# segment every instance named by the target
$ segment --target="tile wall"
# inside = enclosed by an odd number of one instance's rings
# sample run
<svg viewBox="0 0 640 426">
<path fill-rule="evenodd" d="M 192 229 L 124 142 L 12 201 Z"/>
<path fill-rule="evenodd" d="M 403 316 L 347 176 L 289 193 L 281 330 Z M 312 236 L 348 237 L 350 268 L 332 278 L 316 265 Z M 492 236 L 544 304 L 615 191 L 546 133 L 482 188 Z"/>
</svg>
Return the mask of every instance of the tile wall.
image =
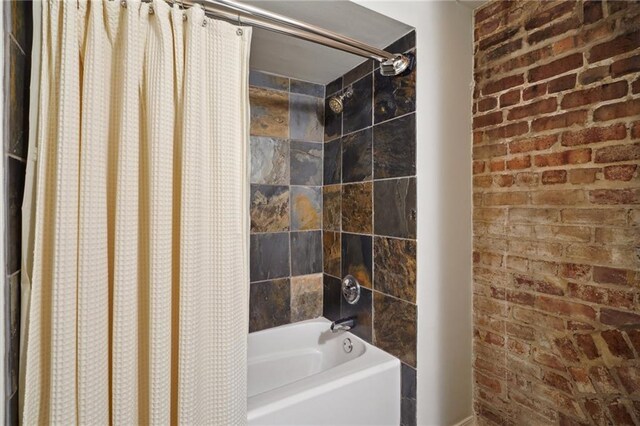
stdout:
<svg viewBox="0 0 640 426">
<path fill-rule="evenodd" d="M 251 217 L 250 244 L 250 332 L 293 322 L 322 316 L 322 206 L 324 114 L 324 86 L 273 75 L 252 71 L 250 75 L 251 130 L 250 149 L 251 161 L 250 184 L 250 213 Z"/>
<path fill-rule="evenodd" d="M 352 315 L 358 316 L 355 334 L 399 358 L 402 362 L 402 425 L 416 424 L 416 345 L 417 323 L 416 288 L 416 158 L 415 71 L 401 77 L 382 77 L 372 61 L 366 61 L 326 86 L 325 110 L 323 186 L 323 241 L 324 263 L 323 292 L 323 315 L 331 320 Z M 363 287 L 361 298 L 355 305 L 348 305 L 341 296 L 341 278 L 349 274 L 354 275 Z M 341 93 L 351 86 L 354 95 L 346 101 L 342 114 L 334 114 L 327 105 L 331 96 Z M 411 32 L 386 49 L 395 52 L 415 51 L 415 33 Z"/>
<path fill-rule="evenodd" d="M 31 1 L 13 1 L 3 3 L 0 7 L 4 7 L 3 40 L 5 48 L 4 58 L 6 77 L 4 83 L 4 122 L 8 124 L 3 135 L 4 141 L 3 157 L 5 172 L 4 178 L 5 192 L 5 219 L 6 223 L 5 256 L 4 299 L 8 316 L 5 320 L 5 351 L 6 369 L 3 373 L 5 377 L 5 425 L 18 425 L 18 397 L 17 393 L 20 325 L 20 277 L 21 255 L 21 212 L 26 166 L 28 133 L 29 85 L 31 45 Z"/>
</svg>

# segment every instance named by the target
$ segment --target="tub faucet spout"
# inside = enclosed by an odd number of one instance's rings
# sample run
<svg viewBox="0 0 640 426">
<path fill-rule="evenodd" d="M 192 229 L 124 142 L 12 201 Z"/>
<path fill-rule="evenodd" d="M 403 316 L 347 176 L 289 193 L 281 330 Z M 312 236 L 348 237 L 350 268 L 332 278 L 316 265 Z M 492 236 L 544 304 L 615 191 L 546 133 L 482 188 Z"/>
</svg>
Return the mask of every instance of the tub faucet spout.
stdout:
<svg viewBox="0 0 640 426">
<path fill-rule="evenodd" d="M 347 331 L 353 329 L 356 325 L 356 319 L 355 315 L 350 317 L 343 318 L 332 322 L 330 328 L 333 333 L 336 333 L 340 331 Z"/>
</svg>

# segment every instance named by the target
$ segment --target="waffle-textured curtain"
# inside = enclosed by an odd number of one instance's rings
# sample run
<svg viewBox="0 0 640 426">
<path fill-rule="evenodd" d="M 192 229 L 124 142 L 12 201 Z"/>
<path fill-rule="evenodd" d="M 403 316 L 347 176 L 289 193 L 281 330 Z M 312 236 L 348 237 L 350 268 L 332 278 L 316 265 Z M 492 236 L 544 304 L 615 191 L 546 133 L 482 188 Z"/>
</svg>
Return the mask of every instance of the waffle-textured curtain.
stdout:
<svg viewBox="0 0 640 426">
<path fill-rule="evenodd" d="M 23 330 L 20 392 L 23 424 L 201 424 L 232 425 L 246 423 L 246 337 L 248 325 L 247 222 L 248 60 L 251 30 L 207 18 L 199 6 L 184 11 L 158 0 L 150 4 L 132 0 L 64 1 L 50 0 L 41 3 L 38 66 L 33 68 L 37 102 L 31 102 L 37 128 L 31 140 L 27 193 L 25 202 Z"/>
</svg>

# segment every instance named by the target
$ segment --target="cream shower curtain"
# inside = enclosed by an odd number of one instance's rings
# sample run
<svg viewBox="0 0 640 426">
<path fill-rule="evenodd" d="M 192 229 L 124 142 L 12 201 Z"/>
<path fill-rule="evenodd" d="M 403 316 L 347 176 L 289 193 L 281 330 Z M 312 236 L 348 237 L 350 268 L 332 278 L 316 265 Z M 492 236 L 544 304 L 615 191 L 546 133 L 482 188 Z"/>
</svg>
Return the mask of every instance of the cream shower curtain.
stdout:
<svg viewBox="0 0 640 426">
<path fill-rule="evenodd" d="M 21 405 L 23 424 L 204 424 L 229 425 L 246 423 L 246 345 L 248 298 L 247 249 L 247 211 L 248 60 L 251 29 L 206 18 L 199 6 L 184 11 L 157 0 L 150 4 L 133 1 L 50 1 L 41 2 L 41 32 L 35 40 L 40 46 L 32 87 L 38 91 L 31 112 L 37 123 L 31 139 L 25 208 Z"/>
</svg>

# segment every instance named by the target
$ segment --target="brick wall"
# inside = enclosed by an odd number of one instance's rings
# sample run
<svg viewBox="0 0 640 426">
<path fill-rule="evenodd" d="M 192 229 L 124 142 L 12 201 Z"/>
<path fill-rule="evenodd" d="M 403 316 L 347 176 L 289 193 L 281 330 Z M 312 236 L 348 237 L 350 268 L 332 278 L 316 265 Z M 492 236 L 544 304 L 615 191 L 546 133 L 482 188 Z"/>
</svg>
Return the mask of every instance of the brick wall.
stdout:
<svg viewBox="0 0 640 426">
<path fill-rule="evenodd" d="M 510 2 L 492 1 L 475 11 L 475 86 L 473 106 L 474 270 L 474 406 L 480 424 L 558 424 L 573 425 L 640 424 L 640 76 L 640 3 L 628 1 L 590 1 Z"/>
</svg>

